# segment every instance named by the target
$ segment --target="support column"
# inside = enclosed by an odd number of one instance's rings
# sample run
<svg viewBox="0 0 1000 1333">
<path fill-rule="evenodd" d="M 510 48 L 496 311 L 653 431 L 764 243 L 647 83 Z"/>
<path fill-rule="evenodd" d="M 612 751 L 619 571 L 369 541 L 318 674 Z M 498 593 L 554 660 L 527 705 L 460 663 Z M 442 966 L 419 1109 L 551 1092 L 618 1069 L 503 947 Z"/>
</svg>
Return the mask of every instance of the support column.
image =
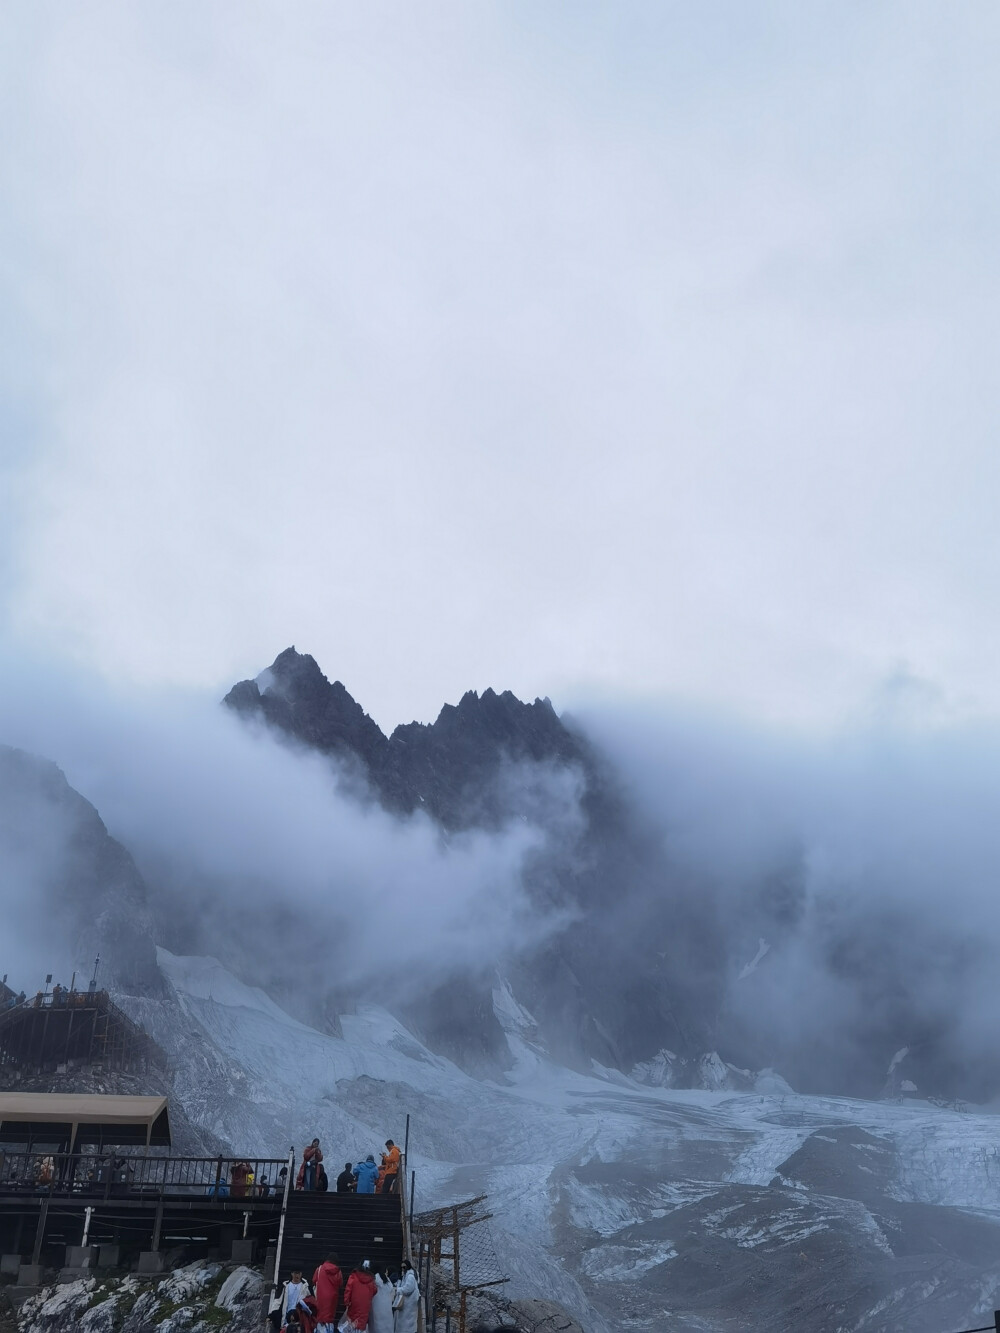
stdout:
<svg viewBox="0 0 1000 1333">
<path fill-rule="evenodd" d="M 137 1271 L 142 1274 L 158 1274 L 164 1271 L 165 1263 L 165 1256 L 160 1250 L 160 1245 L 163 1216 L 163 1203 L 161 1199 L 156 1208 L 151 1249 L 140 1253 Z"/>
<path fill-rule="evenodd" d="M 41 1205 L 31 1263 L 35 1266 L 39 1264 L 49 1208 L 49 1199 L 45 1198 Z"/>
</svg>

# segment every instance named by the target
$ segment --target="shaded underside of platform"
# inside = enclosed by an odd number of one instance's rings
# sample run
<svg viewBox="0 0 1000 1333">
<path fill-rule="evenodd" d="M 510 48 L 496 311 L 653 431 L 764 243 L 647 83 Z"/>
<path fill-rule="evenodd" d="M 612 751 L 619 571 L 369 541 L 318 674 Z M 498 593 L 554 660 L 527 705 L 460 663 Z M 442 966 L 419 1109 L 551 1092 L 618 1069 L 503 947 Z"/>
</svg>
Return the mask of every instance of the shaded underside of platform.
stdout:
<svg viewBox="0 0 1000 1333">
<path fill-rule="evenodd" d="M 201 1252 L 223 1248 L 228 1241 L 246 1237 L 264 1246 L 277 1240 L 281 1200 L 167 1199 L 158 1202 L 121 1198 L 90 1202 L 84 1199 L 40 1198 L 0 1199 L 0 1253 L 17 1255 L 53 1267 L 63 1266 L 66 1247 L 82 1245 L 85 1228 L 89 1245 L 118 1244 L 126 1258 L 148 1250 L 190 1246 Z"/>
</svg>

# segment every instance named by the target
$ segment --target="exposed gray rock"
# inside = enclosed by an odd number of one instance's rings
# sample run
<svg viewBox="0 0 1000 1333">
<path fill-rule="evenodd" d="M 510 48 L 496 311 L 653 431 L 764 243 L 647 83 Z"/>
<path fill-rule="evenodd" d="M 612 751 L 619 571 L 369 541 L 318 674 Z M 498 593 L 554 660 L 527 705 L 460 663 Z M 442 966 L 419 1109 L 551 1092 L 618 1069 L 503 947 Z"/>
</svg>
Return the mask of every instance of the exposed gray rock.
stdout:
<svg viewBox="0 0 1000 1333">
<path fill-rule="evenodd" d="M 22 1305 L 18 1320 L 19 1333 L 146 1333 L 215 1333 L 222 1328 L 228 1333 L 257 1333 L 261 1323 L 262 1278 L 258 1272 L 242 1267 L 227 1273 L 220 1264 L 197 1263 L 177 1270 L 151 1283 L 134 1276 L 101 1280 L 97 1275 L 59 1286 L 43 1288 Z M 219 1310 L 229 1311 L 228 1319 L 220 1323 Z"/>
<path fill-rule="evenodd" d="M 525 1333 L 584 1333 L 582 1326 L 560 1306 L 553 1302 L 541 1299 L 513 1301 L 520 1325 Z"/>
</svg>

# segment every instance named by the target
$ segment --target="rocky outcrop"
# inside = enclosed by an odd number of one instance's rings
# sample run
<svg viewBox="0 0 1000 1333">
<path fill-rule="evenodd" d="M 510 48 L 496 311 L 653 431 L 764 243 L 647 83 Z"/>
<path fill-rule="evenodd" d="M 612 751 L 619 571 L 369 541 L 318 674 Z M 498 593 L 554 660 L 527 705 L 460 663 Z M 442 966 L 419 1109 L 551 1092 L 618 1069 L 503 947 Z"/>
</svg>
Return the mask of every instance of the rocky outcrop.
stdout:
<svg viewBox="0 0 1000 1333">
<path fill-rule="evenodd" d="M 771 1069 L 754 1072 L 724 1061 L 717 1051 L 707 1052 L 694 1059 L 686 1059 L 667 1049 L 661 1049 L 651 1060 L 636 1062 L 629 1075 L 634 1081 L 651 1087 L 697 1089 L 709 1091 L 754 1091 L 776 1095 L 792 1093 L 793 1089 L 782 1077 Z"/>
<path fill-rule="evenodd" d="M 96 1276 L 42 1289 L 23 1304 L 19 1314 L 20 1333 L 112 1333 L 220 1333 L 256 1333 L 262 1323 L 263 1280 L 260 1273 L 242 1266 L 230 1270 L 217 1263 L 198 1263 L 176 1270 L 160 1280 L 145 1281 L 133 1275 L 103 1280 Z"/>
</svg>

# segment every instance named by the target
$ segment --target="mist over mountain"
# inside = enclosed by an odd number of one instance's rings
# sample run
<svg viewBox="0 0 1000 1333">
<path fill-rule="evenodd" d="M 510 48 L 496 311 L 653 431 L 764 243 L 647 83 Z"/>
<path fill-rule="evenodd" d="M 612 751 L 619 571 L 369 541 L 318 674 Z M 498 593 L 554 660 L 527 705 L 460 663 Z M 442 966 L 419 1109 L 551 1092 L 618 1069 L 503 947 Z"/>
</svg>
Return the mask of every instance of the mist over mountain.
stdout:
<svg viewBox="0 0 1000 1333">
<path fill-rule="evenodd" d="M 639 820 L 621 791 L 619 775 L 571 719 L 559 718 L 548 699 L 525 704 L 508 691 L 467 692 L 457 705 L 445 705 L 433 723 L 399 726 L 387 738 L 340 682 L 329 683 L 312 657 L 287 649 L 256 680 L 239 682 L 226 697 L 226 704 L 248 720 L 259 720 L 299 743 L 335 758 L 351 790 L 402 816 L 429 814 L 447 837 L 461 830 L 534 826 L 546 833 L 521 868 L 525 889 L 538 910 L 564 913 L 559 930 L 533 939 L 530 934 L 494 958 L 538 1023 L 538 1038 L 551 1055 L 584 1068 L 591 1060 L 625 1069 L 666 1044 L 688 1057 L 702 1053 L 710 1041 L 723 973 L 718 939 L 703 908 L 684 892 L 663 893 L 666 869 L 659 831 Z M 466 974 L 429 988 L 407 1006 L 407 1015 L 432 1045 L 464 1063 L 476 1055 L 505 1059 L 505 1043 L 490 1002 L 495 970 Z"/>
<path fill-rule="evenodd" d="M 57 969 L 67 969 L 62 984 L 69 980 L 69 969 L 80 969 L 81 979 L 89 977 L 98 955 L 102 955 L 102 977 L 134 988 L 156 984 L 155 953 L 145 885 L 131 854 L 110 834 L 93 805 L 71 786 L 55 763 L 0 744 L 0 865 L 2 869 L 2 906 L 5 938 L 12 949 L 3 962 L 26 985 Z"/>
<path fill-rule="evenodd" d="M 992 728 L 867 726 L 835 737 L 789 737 L 681 709 L 594 706 L 560 714 L 546 701 L 470 691 L 428 724 L 409 723 L 386 736 L 340 682 L 329 682 L 314 659 L 291 649 L 225 699 L 116 697 L 75 675 L 28 672 L 0 701 L 0 732 L 20 747 L 0 749 L 0 910 L 11 982 L 32 991 L 47 973 L 89 972 L 95 953 L 117 1001 L 157 1040 L 169 1063 L 155 1090 L 170 1092 L 181 1139 L 191 1151 L 281 1151 L 318 1133 L 352 1158 L 412 1114 L 419 1197 L 436 1202 L 489 1192 L 505 1267 L 524 1298 L 545 1287 L 594 1332 L 613 1328 L 623 1301 L 652 1333 L 670 1309 L 724 1327 L 792 1327 L 807 1309 L 829 1333 L 844 1323 L 814 1271 L 831 1272 L 856 1322 L 891 1304 L 913 1328 L 972 1327 L 975 1293 L 995 1291 L 995 1222 L 978 1215 L 994 1196 L 995 1117 L 942 1109 L 942 1097 L 986 1102 L 1000 1091 L 1000 1008 L 994 1000 L 1000 864 L 1000 735 Z M 927 1274 L 936 1274 L 938 1307 L 927 1306 Z"/>
<path fill-rule="evenodd" d="M 815 753 L 736 733 L 722 741 L 720 726 L 662 728 L 631 716 L 559 717 L 545 699 L 526 705 L 507 693 L 468 693 L 429 725 L 409 724 L 385 736 L 340 682 L 329 683 L 313 659 L 288 648 L 256 680 L 239 682 L 224 701 L 241 716 L 335 760 L 357 795 L 400 814 L 429 813 L 447 834 L 529 820 L 549 833 L 520 869 L 531 903 L 566 912 L 559 929 L 496 955 L 497 964 L 537 1023 L 537 1037 L 555 1057 L 580 1067 L 601 1064 L 681 1083 L 699 1078 L 699 1059 L 712 1050 L 737 1068 L 776 1067 L 800 1089 L 878 1096 L 894 1055 L 906 1047 L 895 1073 L 936 1094 L 990 1097 L 1000 1086 L 1000 1063 L 993 1054 L 996 1020 L 979 1005 L 998 924 L 978 899 L 974 881 L 1000 863 L 973 812 L 960 848 L 934 788 L 956 772 L 979 793 L 982 764 L 962 737 L 933 738 L 902 756 L 886 738 L 856 749 L 830 744 Z M 468 974 L 428 988 L 406 1012 L 427 1039 L 459 1060 L 504 1054 L 488 1001 L 490 976 Z M 963 878 L 960 914 L 942 914 L 937 881 L 953 872 Z M 923 816 L 928 844 L 919 867 L 913 864 L 905 820 Z M 573 783 L 573 811 L 543 795 L 559 775 Z"/>
<path fill-rule="evenodd" d="M 992 959 L 1000 929 L 992 887 L 1000 870 L 995 782 L 1000 746 L 990 728 L 917 733 L 872 730 L 838 739 L 794 742 L 689 715 L 594 708 L 560 716 L 546 699 L 524 704 L 509 693 L 468 693 L 429 724 L 409 723 L 386 736 L 340 682 L 330 683 L 312 658 L 289 648 L 254 680 L 241 682 L 218 704 L 133 704 L 59 681 L 48 693 L 26 686 L 2 717 L 4 733 L 25 749 L 2 751 L 2 915 L 17 946 L 5 964 L 17 984 L 35 985 L 53 967 L 89 969 L 99 949 L 114 981 L 136 995 L 158 992 L 154 948 L 215 957 L 247 983 L 261 985 L 290 1012 L 331 1032 L 359 1001 L 386 1005 L 431 1047 L 471 1072 L 499 1076 L 512 1060 L 495 996 L 509 995 L 539 1053 L 581 1071 L 604 1066 L 652 1083 L 744 1086 L 757 1070 L 773 1068 L 797 1090 L 875 1097 L 907 1080 L 923 1093 L 987 1100 L 1000 1090 L 1000 1021 L 993 997 Z M 49 762 L 24 753 L 28 747 L 59 760 L 78 790 Z"/>
</svg>

